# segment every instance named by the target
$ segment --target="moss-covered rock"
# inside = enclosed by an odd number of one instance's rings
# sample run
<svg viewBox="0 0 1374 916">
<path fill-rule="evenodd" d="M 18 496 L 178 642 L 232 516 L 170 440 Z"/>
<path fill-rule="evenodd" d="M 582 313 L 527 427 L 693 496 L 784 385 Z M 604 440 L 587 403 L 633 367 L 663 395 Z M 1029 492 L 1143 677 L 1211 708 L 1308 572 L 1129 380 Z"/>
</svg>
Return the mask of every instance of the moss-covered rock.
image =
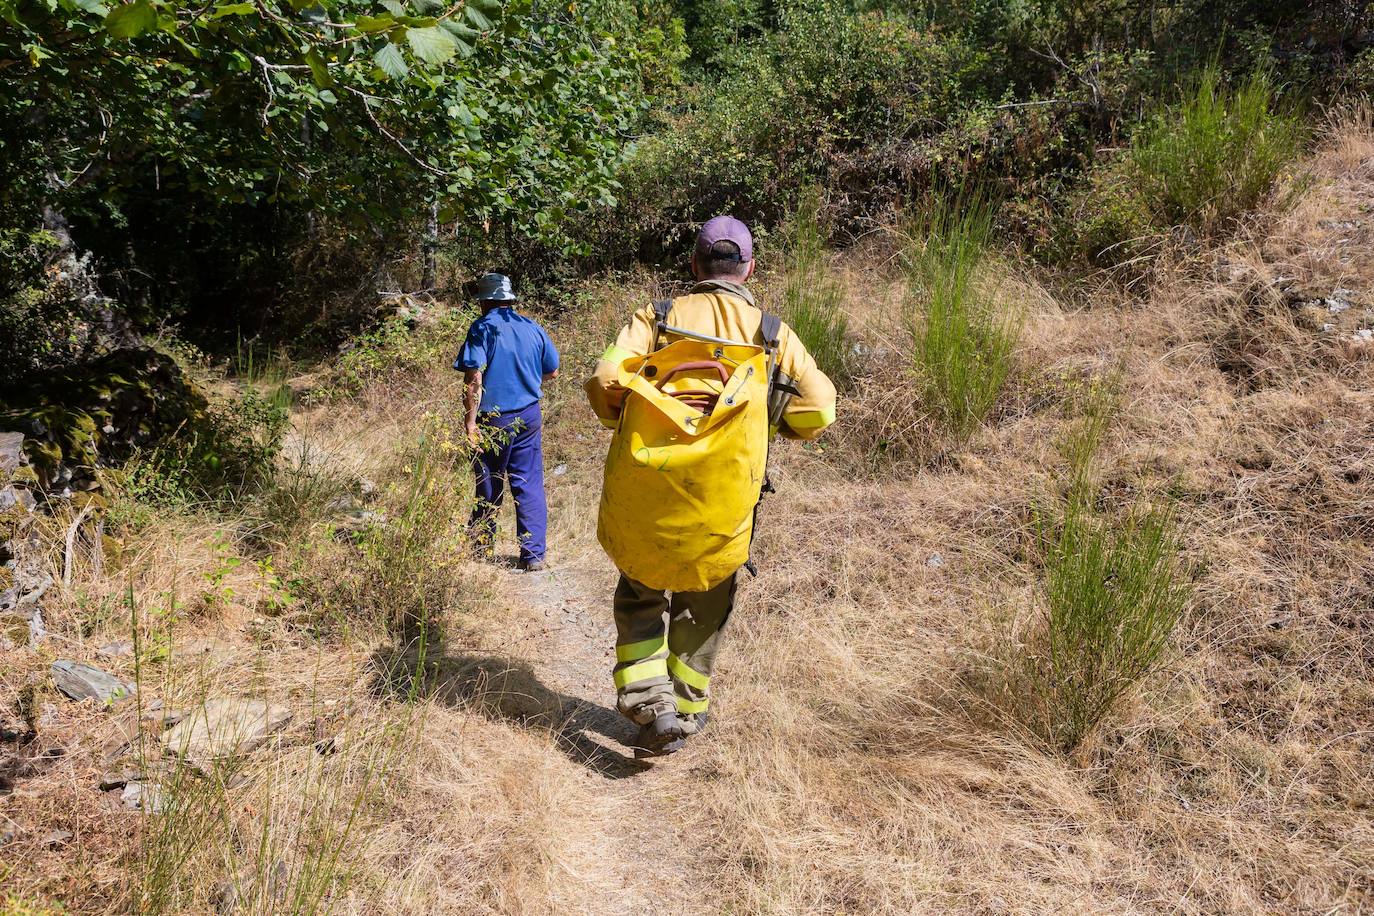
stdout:
<svg viewBox="0 0 1374 916">
<path fill-rule="evenodd" d="M 24 446 L 24 437 L 22 433 L 10 431 L 11 432 L 0 432 L 0 485 L 8 483 L 19 469 L 25 463 Z"/>
<path fill-rule="evenodd" d="M 91 480 L 97 467 L 124 461 L 138 449 L 150 447 L 177 436 L 205 428 L 211 421 L 209 400 L 170 357 L 151 349 L 119 350 L 92 362 L 30 379 L 23 389 L 6 397 L 12 408 L 0 413 L 0 428 L 18 429 L 25 437 L 24 450 L 39 485 L 50 490 L 65 490 L 74 481 Z"/>
</svg>

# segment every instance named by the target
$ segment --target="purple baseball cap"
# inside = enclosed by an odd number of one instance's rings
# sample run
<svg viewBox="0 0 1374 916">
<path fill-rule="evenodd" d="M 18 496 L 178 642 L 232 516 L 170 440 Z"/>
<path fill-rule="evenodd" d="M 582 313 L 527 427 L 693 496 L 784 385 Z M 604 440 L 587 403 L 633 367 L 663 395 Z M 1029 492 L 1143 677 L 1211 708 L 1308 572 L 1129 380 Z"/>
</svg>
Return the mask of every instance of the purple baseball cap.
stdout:
<svg viewBox="0 0 1374 916">
<path fill-rule="evenodd" d="M 720 241 L 731 241 L 739 248 L 741 263 L 747 263 L 753 259 L 752 246 L 752 236 L 747 226 L 741 221 L 729 215 L 719 215 L 707 221 L 701 228 L 696 239 L 695 250 L 697 254 L 704 256 L 708 254 L 713 244 Z"/>
</svg>

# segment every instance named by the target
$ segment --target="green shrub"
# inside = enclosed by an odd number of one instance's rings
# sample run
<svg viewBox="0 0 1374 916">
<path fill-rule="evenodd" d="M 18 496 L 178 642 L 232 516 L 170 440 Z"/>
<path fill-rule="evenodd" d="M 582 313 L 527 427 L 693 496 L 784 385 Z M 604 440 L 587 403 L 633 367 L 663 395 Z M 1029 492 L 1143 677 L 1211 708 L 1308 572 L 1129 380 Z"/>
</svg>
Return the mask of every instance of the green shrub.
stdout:
<svg viewBox="0 0 1374 916">
<path fill-rule="evenodd" d="M 1180 554 L 1172 508 L 1136 505 L 1118 519 L 1096 508 L 1094 461 L 1117 406 L 1115 382 L 1094 386 L 1081 417 L 1062 444 L 1068 465 L 1062 497 L 1054 509 L 1039 514 L 1039 541 L 1044 557 L 1043 584 L 1046 612 L 1042 628 L 1032 639 L 1033 650 L 1020 663 L 1025 682 L 1030 724 L 1045 741 L 1065 751 L 1075 749 L 1135 685 L 1160 665 L 1170 637 L 1192 594 Z"/>
<path fill-rule="evenodd" d="M 935 162 L 933 137 L 962 128 L 979 92 L 974 84 L 986 61 L 959 34 L 930 28 L 922 17 L 894 12 L 858 11 L 842 0 L 808 0 L 778 6 L 765 29 L 746 28 L 748 38 L 712 48 L 711 72 L 672 105 L 655 106 L 651 128 L 635 146 L 619 176 L 624 186 L 616 211 L 593 219 L 583 232 L 593 250 L 655 258 L 690 243 L 694 225 L 714 213 L 731 212 L 761 227 L 773 224 L 792 210 L 804 187 L 852 188 L 838 200 L 846 215 L 912 178 L 908 165 Z M 723 23 L 730 7 L 711 3 L 710 22 Z M 626 252 L 626 237 L 636 239 L 634 249 Z"/>
<path fill-rule="evenodd" d="M 961 203 L 946 196 L 934 195 L 914 226 L 905 260 L 911 286 L 904 316 L 914 342 L 912 357 L 927 405 L 939 415 L 949 433 L 958 441 L 966 439 L 989 414 L 1013 368 L 1013 357 L 1020 330 L 1020 316 L 1002 313 L 979 275 L 986 258 L 993 219 L 991 205 L 977 195 Z"/>
<path fill-rule="evenodd" d="M 418 327 L 404 317 L 390 317 L 375 328 L 352 339 L 334 366 L 328 379 L 309 394 L 312 401 L 332 401 L 355 395 L 370 383 L 395 379 L 450 362 L 462 344 L 461 335 L 475 316 L 471 310 L 448 308 L 437 310 L 432 323 Z"/>
<path fill-rule="evenodd" d="M 261 354 L 253 342 L 246 342 L 240 338 L 237 343 L 232 365 L 234 376 L 244 385 L 255 390 L 273 407 L 285 414 L 289 412 L 294 400 L 293 391 L 287 382 L 291 368 L 290 360 L 285 350 L 269 347 Z"/>
<path fill-rule="evenodd" d="M 819 219 L 821 200 L 819 193 L 812 191 L 804 196 L 788 227 L 786 269 L 782 317 L 803 342 L 821 369 L 840 387 L 847 387 L 852 379 L 853 353 L 849 332 L 849 320 L 843 306 L 844 290 L 842 282 L 831 273 L 826 263 L 823 234 Z"/>
<path fill-rule="evenodd" d="M 0 360 L 0 392 L 20 386 L 35 374 L 62 368 L 76 362 L 90 335 L 88 329 L 96 322 L 95 310 L 55 270 L 51 276 L 44 276 L 44 267 L 60 250 L 60 241 L 50 233 L 42 230 L 28 231 L 3 224 L 4 212 L 0 209 L 0 340 L 4 340 L 4 358 Z"/>
<path fill-rule="evenodd" d="M 1104 519 L 1081 506 L 1068 509 L 1055 530 L 1045 532 L 1045 586 L 1048 609 L 1043 657 L 1034 659 L 1031 682 L 1046 714 L 1039 724 L 1043 738 L 1064 750 L 1075 749 L 1129 689 L 1159 666 L 1171 635 L 1192 593 L 1181 572 L 1173 514 L 1167 509 L 1138 509 L 1119 523 Z"/>
<path fill-rule="evenodd" d="M 1123 157 L 1098 168 L 1075 204 L 1073 225 L 1064 227 L 1069 238 L 1076 238 L 1079 252 L 1096 262 L 1113 265 L 1152 254 L 1164 234 L 1178 226 L 1204 238 L 1225 232 L 1240 216 L 1258 206 L 1301 152 L 1308 134 L 1300 114 L 1284 100 L 1268 71 L 1258 69 L 1234 86 L 1227 86 L 1217 65 L 1206 66 L 1178 101 L 1159 112 L 1140 129 Z"/>
<path fill-rule="evenodd" d="M 1134 180 L 1124 160 L 1096 170 L 1079 191 L 1071 196 L 1067 217 L 1059 220 L 1054 239 L 1044 247 L 1051 261 L 1072 262 L 1076 259 L 1103 266 L 1118 267 L 1138 259 L 1147 259 L 1158 251 L 1162 235 L 1155 227 L 1154 215 L 1143 196 L 1139 194 Z"/>
<path fill-rule="evenodd" d="M 1300 152 L 1307 132 L 1299 116 L 1282 100 L 1267 71 L 1255 71 L 1232 90 L 1223 85 L 1219 69 L 1212 64 L 1204 69 L 1180 104 L 1154 120 L 1133 140 L 1130 155 L 1139 190 L 1161 226 L 1186 225 L 1207 236 L 1223 229 L 1238 216 L 1256 206 Z"/>
<path fill-rule="evenodd" d="M 276 471 L 275 462 L 288 421 L 285 410 L 249 387 L 236 398 L 212 397 L 194 424 L 179 430 L 174 434 L 135 454 L 117 475 L 121 488 L 135 500 L 155 505 L 230 504 L 251 496 L 272 482 Z"/>
</svg>

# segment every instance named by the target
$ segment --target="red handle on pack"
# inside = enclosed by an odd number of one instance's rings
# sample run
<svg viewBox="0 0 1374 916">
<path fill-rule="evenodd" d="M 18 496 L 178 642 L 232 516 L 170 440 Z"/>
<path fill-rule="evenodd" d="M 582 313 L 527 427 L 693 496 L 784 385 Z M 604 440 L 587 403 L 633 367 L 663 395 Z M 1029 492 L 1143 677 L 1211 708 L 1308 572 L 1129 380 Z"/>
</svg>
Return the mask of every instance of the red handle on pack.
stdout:
<svg viewBox="0 0 1374 916">
<path fill-rule="evenodd" d="M 730 378 L 730 374 L 726 367 L 717 361 L 689 361 L 677 365 L 665 373 L 664 377 L 657 382 L 657 387 L 661 389 L 673 376 L 681 372 L 715 369 L 719 374 L 722 385 L 726 384 Z"/>
</svg>

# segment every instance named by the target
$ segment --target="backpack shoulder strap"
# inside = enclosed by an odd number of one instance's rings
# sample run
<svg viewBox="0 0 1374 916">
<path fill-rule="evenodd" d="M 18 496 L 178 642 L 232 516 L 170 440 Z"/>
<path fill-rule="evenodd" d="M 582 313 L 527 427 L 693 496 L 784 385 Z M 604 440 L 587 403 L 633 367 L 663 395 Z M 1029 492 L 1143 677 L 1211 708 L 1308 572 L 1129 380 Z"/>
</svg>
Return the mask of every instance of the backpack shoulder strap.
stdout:
<svg viewBox="0 0 1374 916">
<path fill-rule="evenodd" d="M 658 351 L 661 334 L 673 305 L 673 299 L 662 299 L 653 301 L 652 305 L 655 318 L 653 343 L 650 351 Z"/>
<path fill-rule="evenodd" d="M 764 344 L 770 351 L 774 351 L 778 348 L 781 329 L 781 320 L 777 315 L 764 311 L 762 317 L 760 331 Z"/>
<path fill-rule="evenodd" d="M 775 427 L 781 422 L 781 418 L 792 389 L 783 384 L 777 362 L 782 321 L 777 315 L 762 310 L 760 333 L 769 359 L 768 420 L 770 427 Z M 759 509 L 765 495 L 775 491 L 768 472 L 768 446 L 765 444 L 765 473 L 753 511 L 750 539 L 750 554 L 758 526 Z M 759 573 L 751 555 L 743 567 L 756 577 Z M 772 435 L 770 431 L 767 436 L 771 441 Z"/>
</svg>

